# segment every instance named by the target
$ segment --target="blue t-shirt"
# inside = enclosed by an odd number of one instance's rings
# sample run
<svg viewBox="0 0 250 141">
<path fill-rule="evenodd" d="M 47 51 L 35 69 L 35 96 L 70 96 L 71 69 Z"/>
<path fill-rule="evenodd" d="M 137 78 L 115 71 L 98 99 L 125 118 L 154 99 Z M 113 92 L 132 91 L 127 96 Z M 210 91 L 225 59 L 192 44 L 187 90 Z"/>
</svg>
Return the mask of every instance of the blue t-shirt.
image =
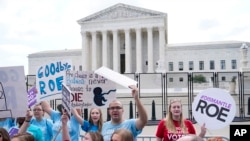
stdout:
<svg viewBox="0 0 250 141">
<path fill-rule="evenodd" d="M 62 141 L 62 134 L 61 129 L 62 125 L 61 120 L 61 113 L 57 111 L 53 111 L 55 110 L 52 111 L 50 116 L 53 121 L 53 123 L 54 123 L 52 128 L 53 134 L 53 138 L 54 140 L 55 136 L 57 136 L 55 141 Z M 79 140 L 80 132 L 80 126 L 75 117 L 73 116 L 71 116 L 71 117 L 67 124 L 71 140 L 73 141 L 77 141 Z"/>
<path fill-rule="evenodd" d="M 37 126 L 30 124 L 28 128 L 27 127 L 27 132 L 34 136 L 35 140 L 36 141 L 44 141 L 42 138 L 43 134 L 41 129 Z M 18 129 L 19 130 L 18 126 L 14 126 L 16 127 L 12 127 Z M 19 131 L 15 132 L 18 133 L 18 132 Z M 13 136 L 13 135 L 14 134 L 10 135 Z"/>
<path fill-rule="evenodd" d="M 35 141 L 45 141 L 42 139 L 43 135 L 42 130 L 37 126 L 30 124 L 30 125 L 27 130 L 27 132 L 31 133 L 34 137 L 35 139 Z"/>
<path fill-rule="evenodd" d="M 43 135 L 43 136 L 42 140 L 45 141 L 51 141 L 53 136 L 52 127 L 53 125 L 52 120 L 44 118 L 43 117 L 41 121 L 36 120 L 34 117 L 33 117 L 30 122 L 30 124 L 38 126 L 42 131 Z"/>
<path fill-rule="evenodd" d="M 0 127 L 5 128 L 8 132 L 10 128 L 14 126 L 15 126 L 14 121 L 14 119 L 12 118 L 7 118 L 1 121 L 0 122 Z"/>
<path fill-rule="evenodd" d="M 102 133 L 104 140 L 105 141 L 109 141 L 111 140 L 111 136 L 115 130 L 122 128 L 126 129 L 132 132 L 133 136 L 134 136 L 134 140 L 136 141 L 137 134 L 138 135 L 143 131 L 141 130 L 137 130 L 136 127 L 136 119 L 130 119 L 123 121 L 121 124 L 115 125 L 112 124 L 111 121 L 106 122 L 103 124 Z"/>
<path fill-rule="evenodd" d="M 84 120 L 83 122 L 83 126 L 81 126 L 82 130 L 86 132 L 97 132 L 98 130 L 98 126 L 96 125 L 91 124 L 89 121 Z"/>
</svg>

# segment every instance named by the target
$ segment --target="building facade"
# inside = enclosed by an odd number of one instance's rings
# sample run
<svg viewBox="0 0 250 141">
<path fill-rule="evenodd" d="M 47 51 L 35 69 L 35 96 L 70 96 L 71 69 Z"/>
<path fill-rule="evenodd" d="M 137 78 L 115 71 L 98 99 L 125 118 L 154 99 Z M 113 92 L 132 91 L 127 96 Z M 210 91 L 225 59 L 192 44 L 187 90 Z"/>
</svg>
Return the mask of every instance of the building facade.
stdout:
<svg viewBox="0 0 250 141">
<path fill-rule="evenodd" d="M 70 49 L 50 51 L 45 51 L 29 54 L 28 59 L 29 68 L 28 75 L 35 75 L 38 67 L 48 62 L 62 60 L 72 60 L 73 70 L 88 71 L 93 71 L 102 66 L 105 66 L 123 74 L 135 74 L 135 76 L 142 74 L 149 75 L 142 78 L 141 95 L 154 96 L 159 98 L 153 98 L 158 102 L 157 108 L 162 108 L 162 93 L 160 81 L 161 73 L 165 73 L 170 74 L 167 80 L 168 93 L 174 92 L 179 94 L 184 91 L 186 97 L 187 79 L 186 74 L 192 72 L 198 72 L 203 73 L 209 84 L 213 79 L 211 73 L 218 72 L 222 72 L 218 79 L 228 85 L 237 72 L 246 71 L 250 70 L 248 65 L 250 52 L 248 50 L 249 42 L 239 41 L 225 41 L 198 43 L 174 44 L 168 44 L 167 40 L 168 34 L 167 25 L 167 14 L 160 12 L 150 10 L 123 4 L 118 4 L 81 19 L 76 22 L 81 26 L 82 48 L 76 49 Z M 117 91 L 121 97 L 126 96 L 129 90 Z M 147 109 L 150 109 L 152 99 L 145 99 Z M 244 83 L 250 85 L 250 79 Z M 157 115 L 161 115 L 161 111 L 157 111 Z M 234 72 L 229 75 L 225 72 Z M 177 75 L 171 75 L 171 73 L 177 73 Z M 188 112 L 188 109 L 183 110 Z"/>
</svg>

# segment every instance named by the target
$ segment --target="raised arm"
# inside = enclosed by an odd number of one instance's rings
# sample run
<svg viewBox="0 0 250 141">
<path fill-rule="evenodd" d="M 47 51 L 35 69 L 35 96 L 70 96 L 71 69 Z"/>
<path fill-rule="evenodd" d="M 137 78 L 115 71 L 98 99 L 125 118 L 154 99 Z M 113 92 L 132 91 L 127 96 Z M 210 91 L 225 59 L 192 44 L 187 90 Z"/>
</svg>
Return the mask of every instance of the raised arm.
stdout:
<svg viewBox="0 0 250 141">
<path fill-rule="evenodd" d="M 62 137 L 63 141 L 70 141 L 70 137 L 68 129 L 67 123 L 69 119 L 68 120 L 68 116 L 66 112 L 63 112 L 63 115 L 61 116 L 62 126 Z"/>
<path fill-rule="evenodd" d="M 49 115 L 51 115 L 51 113 L 53 110 L 50 106 L 50 104 L 46 101 L 41 101 L 40 103 L 44 111 Z"/>
<path fill-rule="evenodd" d="M 205 122 L 201 127 L 201 131 L 200 132 L 199 137 L 204 138 L 207 130 L 205 126 Z"/>
<path fill-rule="evenodd" d="M 83 123 L 84 120 L 79 114 L 77 110 L 74 108 L 73 109 L 72 107 L 71 112 L 75 117 L 78 123 L 82 126 L 83 126 L 84 122 Z"/>
<path fill-rule="evenodd" d="M 132 90 L 132 95 L 134 98 L 138 111 L 139 116 L 136 121 L 136 127 L 138 130 L 143 129 L 145 125 L 146 125 L 148 120 L 148 116 L 145 108 L 142 104 L 139 98 L 139 93 L 138 95 L 139 91 L 138 88 L 134 85 L 130 86 L 130 87 Z"/>
<path fill-rule="evenodd" d="M 30 121 L 33 115 L 31 111 L 29 110 L 27 110 L 25 120 L 19 129 L 18 133 L 21 134 L 25 133 L 30 125 Z"/>
</svg>

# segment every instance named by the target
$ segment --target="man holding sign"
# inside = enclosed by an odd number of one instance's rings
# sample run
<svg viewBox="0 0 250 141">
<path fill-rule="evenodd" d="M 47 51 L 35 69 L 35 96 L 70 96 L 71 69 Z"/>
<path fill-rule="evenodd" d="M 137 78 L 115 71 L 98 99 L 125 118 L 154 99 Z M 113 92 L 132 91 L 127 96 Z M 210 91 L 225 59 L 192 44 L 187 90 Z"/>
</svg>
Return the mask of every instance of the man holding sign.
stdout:
<svg viewBox="0 0 250 141">
<path fill-rule="evenodd" d="M 123 113 L 124 111 L 123 106 L 121 102 L 117 100 L 115 100 L 109 104 L 109 106 L 108 110 L 111 117 L 111 121 L 104 123 L 102 130 L 102 134 L 104 138 L 104 141 L 110 141 L 110 139 L 112 134 L 116 129 L 123 128 L 127 129 L 131 131 L 134 137 L 134 138 L 142 132 L 142 130 L 146 124 L 148 119 L 148 117 L 145 109 L 138 96 L 138 88 L 135 86 L 130 86 L 130 87 L 132 90 L 132 95 L 135 101 L 138 111 L 139 117 L 136 119 L 126 119 L 128 120 L 123 119 Z"/>
</svg>

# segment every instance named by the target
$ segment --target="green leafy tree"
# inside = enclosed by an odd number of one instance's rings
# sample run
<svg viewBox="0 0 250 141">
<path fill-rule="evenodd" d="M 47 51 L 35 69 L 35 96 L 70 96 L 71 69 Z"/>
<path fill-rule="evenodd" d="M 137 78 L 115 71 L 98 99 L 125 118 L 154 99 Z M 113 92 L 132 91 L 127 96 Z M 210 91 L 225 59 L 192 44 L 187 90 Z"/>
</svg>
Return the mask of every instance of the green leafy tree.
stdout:
<svg viewBox="0 0 250 141">
<path fill-rule="evenodd" d="M 200 74 L 201 75 L 195 75 L 193 78 L 193 82 L 196 83 L 202 83 L 206 82 L 206 80 L 205 76 L 204 76 Z"/>
</svg>

